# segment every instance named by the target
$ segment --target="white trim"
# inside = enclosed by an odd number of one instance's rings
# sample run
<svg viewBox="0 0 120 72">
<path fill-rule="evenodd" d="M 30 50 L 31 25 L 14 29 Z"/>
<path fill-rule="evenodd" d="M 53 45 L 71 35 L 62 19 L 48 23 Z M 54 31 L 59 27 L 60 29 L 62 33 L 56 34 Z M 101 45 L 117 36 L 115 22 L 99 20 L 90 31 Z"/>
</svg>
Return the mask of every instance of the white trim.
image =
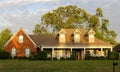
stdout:
<svg viewBox="0 0 120 72">
<path fill-rule="evenodd" d="M 24 34 L 28 37 L 28 40 L 29 38 L 31 42 L 35 45 L 37 44 L 30 38 L 28 34 L 27 35 L 21 27 L 12 37 L 8 40 L 4 46 L 8 45 L 9 42 L 18 34 L 20 30 L 22 30 Z"/>
<path fill-rule="evenodd" d="M 66 32 L 63 28 L 57 33 L 60 34 L 62 33 L 60 32 L 64 32 L 65 35 L 66 33 Z"/>
<path fill-rule="evenodd" d="M 75 35 L 77 31 L 78 32 L 79 32 L 80 35 L 81 33 L 79 29 L 76 29 L 74 32 Z"/>
<path fill-rule="evenodd" d="M 30 40 L 30 42 L 31 40 L 33 44 L 36 45 L 36 44 L 30 37 L 24 30 L 22 30 L 25 34 Z"/>
<path fill-rule="evenodd" d="M 104 48 L 111 49 L 112 47 L 113 46 L 101 45 L 75 45 L 77 46 L 69 45 L 53 45 L 55 46 L 50 45 L 52 46 L 48 45 L 50 46 L 42 45 L 42 48 L 47 48 L 45 49 L 50 48 L 61 48 L 62 49 L 67 48 L 65 49 L 69 48 L 68 49 L 72 48 L 75 49 L 73 48 L 78 49 L 91 48 L 91 49 L 94 48 L 92 49 L 97 48 Z"/>
</svg>

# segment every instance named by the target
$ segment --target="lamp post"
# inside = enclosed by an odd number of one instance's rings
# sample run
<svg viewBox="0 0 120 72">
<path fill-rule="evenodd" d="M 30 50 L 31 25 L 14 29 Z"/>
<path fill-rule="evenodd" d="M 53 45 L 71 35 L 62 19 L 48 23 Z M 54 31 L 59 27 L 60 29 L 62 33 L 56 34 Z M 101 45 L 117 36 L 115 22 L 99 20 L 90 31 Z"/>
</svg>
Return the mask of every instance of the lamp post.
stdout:
<svg viewBox="0 0 120 72">
<path fill-rule="evenodd" d="M 115 66 L 117 66 L 119 64 L 113 60 L 113 72 L 115 72 Z"/>
</svg>

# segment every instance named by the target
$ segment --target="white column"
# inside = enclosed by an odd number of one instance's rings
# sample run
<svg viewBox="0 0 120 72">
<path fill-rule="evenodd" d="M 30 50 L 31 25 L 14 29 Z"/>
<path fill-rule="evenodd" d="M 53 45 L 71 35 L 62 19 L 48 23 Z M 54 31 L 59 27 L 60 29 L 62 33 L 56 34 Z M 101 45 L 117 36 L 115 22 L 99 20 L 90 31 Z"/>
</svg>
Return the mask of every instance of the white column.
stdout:
<svg viewBox="0 0 120 72">
<path fill-rule="evenodd" d="M 43 48 L 41 46 L 41 51 L 43 51 Z"/>
<path fill-rule="evenodd" d="M 101 55 L 99 56 L 104 56 L 103 48 L 101 48 Z"/>
<path fill-rule="evenodd" d="M 54 48 L 52 48 L 52 60 L 54 56 Z"/>
<path fill-rule="evenodd" d="M 84 50 L 84 58 L 85 60 L 86 49 L 85 47 Z"/>
<path fill-rule="evenodd" d="M 71 51 L 71 56 L 72 54 L 72 47 L 70 53 Z"/>
<path fill-rule="evenodd" d="M 108 50 L 106 50 L 106 56 L 108 56 Z"/>
<path fill-rule="evenodd" d="M 112 53 L 113 49 L 111 46 L 111 51 Z"/>
</svg>

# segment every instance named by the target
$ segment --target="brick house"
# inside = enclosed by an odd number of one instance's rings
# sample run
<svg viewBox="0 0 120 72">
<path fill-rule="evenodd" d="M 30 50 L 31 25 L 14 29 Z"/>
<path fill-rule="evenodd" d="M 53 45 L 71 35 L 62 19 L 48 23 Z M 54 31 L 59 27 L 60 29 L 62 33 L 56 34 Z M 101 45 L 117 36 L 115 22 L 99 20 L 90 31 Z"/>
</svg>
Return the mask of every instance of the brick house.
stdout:
<svg viewBox="0 0 120 72">
<path fill-rule="evenodd" d="M 55 35 L 47 35 L 43 34 L 39 35 L 29 35 L 26 33 L 21 29 L 5 44 L 5 51 L 6 51 L 12 54 L 10 55 L 13 56 L 28 56 L 28 57 L 33 54 L 37 54 L 38 51 L 47 51 L 47 56 L 50 57 L 57 57 L 59 59 L 62 57 L 66 57 L 64 58 L 70 57 L 73 51 L 77 54 L 77 59 L 84 59 L 85 57 L 86 51 L 89 51 L 91 56 L 106 56 L 108 55 L 108 51 L 112 51 L 113 49 L 112 45 L 95 37 L 95 33 L 93 29 L 91 29 L 87 32 L 83 32 L 85 31 L 82 29 L 62 29 Z"/>
</svg>

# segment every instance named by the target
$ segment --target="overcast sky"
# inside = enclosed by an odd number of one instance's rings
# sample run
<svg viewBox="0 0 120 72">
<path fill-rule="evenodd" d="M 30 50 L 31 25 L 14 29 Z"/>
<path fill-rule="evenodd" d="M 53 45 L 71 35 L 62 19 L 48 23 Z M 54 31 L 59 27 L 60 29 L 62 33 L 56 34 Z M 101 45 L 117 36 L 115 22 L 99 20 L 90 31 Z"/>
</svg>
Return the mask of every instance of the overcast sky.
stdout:
<svg viewBox="0 0 120 72">
<path fill-rule="evenodd" d="M 83 9 L 84 9 L 91 14 L 94 14 L 96 10 L 96 8 L 100 7 L 101 9 L 102 7 L 105 18 L 109 19 L 110 20 L 110 24 L 109 28 L 116 31 L 117 35 L 118 35 L 117 37 L 117 41 L 120 42 L 120 0 L 0 0 L 0 30 L 4 29 L 5 28 L 10 28 L 10 31 L 11 29 L 14 34 L 21 26 L 28 34 L 31 34 L 33 30 L 35 25 L 39 23 L 40 23 L 40 18 L 41 16 L 49 11 L 53 11 L 51 10 L 58 8 L 59 6 L 74 5 L 75 5 Z"/>
</svg>

